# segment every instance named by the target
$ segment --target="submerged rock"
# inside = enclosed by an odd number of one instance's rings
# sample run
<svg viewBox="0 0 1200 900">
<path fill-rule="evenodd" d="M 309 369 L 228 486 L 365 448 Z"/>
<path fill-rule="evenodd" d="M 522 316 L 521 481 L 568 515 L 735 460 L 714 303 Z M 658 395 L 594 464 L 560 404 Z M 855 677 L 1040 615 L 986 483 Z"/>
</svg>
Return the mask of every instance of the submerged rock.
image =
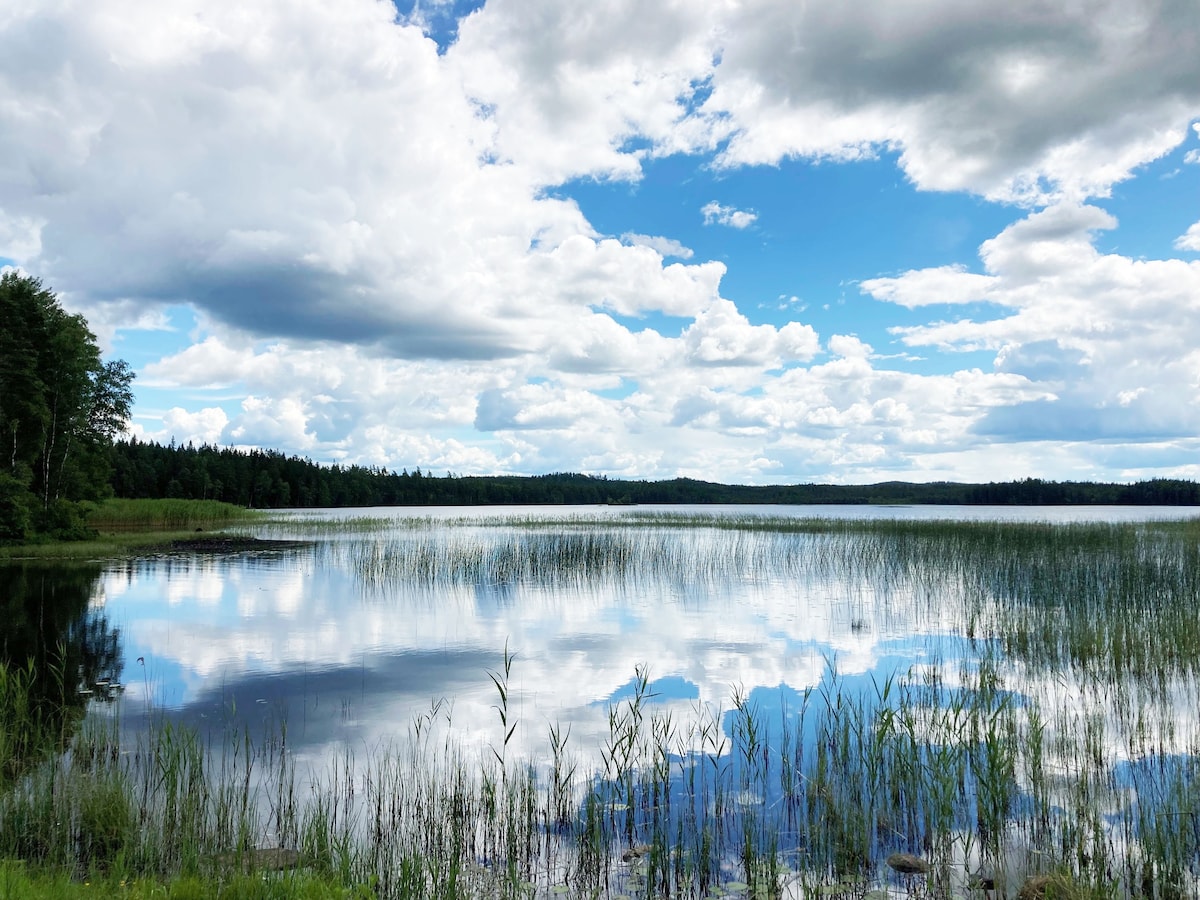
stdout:
<svg viewBox="0 0 1200 900">
<path fill-rule="evenodd" d="M 623 862 L 630 862 L 641 858 L 650 854 L 652 847 L 644 844 L 627 849 L 622 853 L 621 858 Z"/>
<path fill-rule="evenodd" d="M 239 853 L 231 852 L 218 855 L 216 859 L 221 866 L 231 868 L 239 866 L 246 871 L 281 871 L 298 867 L 300 863 L 300 854 L 296 850 L 285 848 L 256 848 L 246 850 Z"/>
<path fill-rule="evenodd" d="M 968 884 L 970 887 L 987 891 L 992 891 L 995 887 L 996 877 L 993 871 L 987 868 L 979 868 L 970 878 Z"/>
<path fill-rule="evenodd" d="M 925 860 L 912 854 L 897 852 L 887 857 L 886 864 L 898 873 L 907 875 L 916 874 L 924 874 L 930 871 L 930 864 Z"/>
</svg>

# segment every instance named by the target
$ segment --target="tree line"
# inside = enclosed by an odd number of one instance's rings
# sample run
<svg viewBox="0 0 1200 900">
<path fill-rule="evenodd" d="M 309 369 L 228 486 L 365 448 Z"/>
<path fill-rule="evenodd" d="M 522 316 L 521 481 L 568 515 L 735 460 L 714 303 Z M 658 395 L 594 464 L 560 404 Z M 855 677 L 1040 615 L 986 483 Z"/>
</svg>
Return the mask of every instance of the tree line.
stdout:
<svg viewBox="0 0 1200 900">
<path fill-rule="evenodd" d="M 117 497 L 210 499 L 259 508 L 536 504 L 886 504 L 1037 505 L 1200 505 L 1200 484 L 1190 480 L 1158 479 L 1131 484 L 1048 481 L 1034 478 L 989 484 L 887 482 L 868 485 L 805 484 L 758 486 L 720 484 L 685 478 L 656 481 L 615 479 L 571 473 L 530 476 L 437 476 L 424 472 L 349 465 L 320 465 L 304 458 L 271 451 L 119 440 L 112 449 L 112 486 Z"/>
</svg>

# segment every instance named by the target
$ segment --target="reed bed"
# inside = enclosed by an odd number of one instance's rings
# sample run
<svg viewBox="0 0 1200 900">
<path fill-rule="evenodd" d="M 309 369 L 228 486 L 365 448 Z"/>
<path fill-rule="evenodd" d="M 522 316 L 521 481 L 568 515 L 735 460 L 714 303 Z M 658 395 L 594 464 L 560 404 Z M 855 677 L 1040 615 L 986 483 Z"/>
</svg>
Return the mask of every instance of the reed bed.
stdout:
<svg viewBox="0 0 1200 900">
<path fill-rule="evenodd" d="M 268 872 L 282 863 L 348 887 L 365 886 L 377 897 L 606 896 L 671 897 L 849 895 L 900 887 L 931 896 L 962 896 L 979 869 L 1012 893 L 1032 875 L 1054 874 L 1080 895 L 1196 896 L 1200 811 L 1194 731 L 1183 754 L 1151 749 L 1119 772 L 1112 767 L 1101 722 L 1088 712 L 1047 721 L 1039 704 L 1007 690 L 993 660 L 969 670 L 922 672 L 856 690 L 833 672 L 779 723 L 749 695 L 734 691 L 725 710 L 701 708 L 687 721 L 655 708 L 645 669 L 637 671 L 634 695 L 611 708 L 601 770 L 582 773 L 573 759 L 568 728 L 550 727 L 543 761 L 507 759 L 506 667 L 496 670 L 498 724 L 491 756 L 465 752 L 434 708 L 411 723 L 407 740 L 365 751 L 344 751 L 319 772 L 298 777 L 284 722 L 260 738 L 238 733 L 207 745 L 193 733 L 160 722 L 131 747 L 119 745 L 114 728 L 85 728 L 64 756 L 53 756 L 9 784 L 0 803 L 0 858 L 17 858 L 41 870 L 87 876 L 231 878 L 247 869 Z M 933 868 L 920 877 L 896 876 L 882 862 L 895 850 L 922 854 Z"/>
<path fill-rule="evenodd" d="M 262 513 L 235 505 L 213 500 L 151 499 L 113 499 L 105 500 L 88 515 L 88 525 L 103 532 L 144 531 L 190 531 L 225 527 L 238 524 L 249 524 L 262 520 Z"/>
<path fill-rule="evenodd" d="M 514 658 L 505 647 L 486 676 L 496 693 L 493 738 L 484 754 L 461 744 L 444 705 L 435 704 L 392 744 L 343 750 L 316 772 L 298 768 L 283 723 L 263 736 L 234 732 L 205 745 L 196 735 L 158 722 L 132 747 L 119 745 L 115 727 L 85 727 L 65 754 L 46 752 L 38 765 L 13 768 L 0 801 L 0 855 L 80 876 L 94 870 L 223 879 L 285 859 L 308 873 L 380 897 L 882 897 L 884 892 L 936 897 L 977 896 L 985 883 L 1012 896 L 1031 883 L 1058 896 L 1200 897 L 1200 528 L 1194 523 L 1125 525 L 775 520 L 765 517 L 674 517 L 655 514 L 624 519 L 421 522 L 381 531 L 375 541 L 330 542 L 320 552 L 379 588 L 516 582 L 552 588 L 592 582 L 708 584 L 766 578 L 838 582 L 871 595 L 874 615 L 936 620 L 953 652 L 873 679 L 840 675 L 832 658 L 821 681 L 796 693 L 733 689 L 721 705 L 697 702 L 689 716 L 657 702 L 647 668 L 636 670 L 632 694 L 608 707 L 608 732 L 598 748 L 573 745 L 570 723 L 553 723 L 537 759 L 516 758 L 509 747 L 515 725 Z M 0 682 L 7 752 L 21 747 L 23 674 L 10 670 Z M 885 863 L 897 851 L 926 860 L 928 872 L 901 876 Z"/>
</svg>

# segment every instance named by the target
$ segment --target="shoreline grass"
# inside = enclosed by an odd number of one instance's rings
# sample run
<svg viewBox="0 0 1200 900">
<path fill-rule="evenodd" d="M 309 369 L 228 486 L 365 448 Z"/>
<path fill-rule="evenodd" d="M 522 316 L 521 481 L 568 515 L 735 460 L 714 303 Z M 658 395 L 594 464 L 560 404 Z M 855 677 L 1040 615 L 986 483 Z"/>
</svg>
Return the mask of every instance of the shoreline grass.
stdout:
<svg viewBox="0 0 1200 900">
<path fill-rule="evenodd" d="M 189 531 L 227 527 L 240 524 L 256 524 L 266 519 L 263 512 L 213 500 L 153 499 L 109 499 L 100 504 L 88 517 L 88 524 L 99 531 L 109 533 L 128 531 Z"/>
<path fill-rule="evenodd" d="M 262 512 L 215 501 L 171 500 L 132 500 L 110 499 L 96 506 L 87 516 L 87 525 L 95 531 L 95 537 L 86 540 L 50 541 L 35 540 L 19 544 L 0 545 L 0 563 L 34 560 L 92 560 L 115 559 L 167 551 L 176 542 L 195 538 L 197 531 L 227 533 L 232 529 L 244 529 L 266 521 Z"/>
</svg>

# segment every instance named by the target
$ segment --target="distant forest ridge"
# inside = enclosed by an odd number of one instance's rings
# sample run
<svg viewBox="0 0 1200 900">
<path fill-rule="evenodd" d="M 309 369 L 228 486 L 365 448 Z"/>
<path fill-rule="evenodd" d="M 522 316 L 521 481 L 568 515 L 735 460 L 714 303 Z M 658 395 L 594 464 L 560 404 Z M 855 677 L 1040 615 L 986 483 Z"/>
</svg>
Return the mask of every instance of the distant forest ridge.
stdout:
<svg viewBox="0 0 1200 900">
<path fill-rule="evenodd" d="M 133 440 L 114 443 L 112 484 L 116 497 L 210 499 L 259 508 L 538 504 L 913 504 L 1090 505 L 1200 505 L 1200 484 L 1191 480 L 1157 479 L 1130 484 L 1046 481 L 1037 479 L 985 484 L 887 482 L 868 485 L 805 484 L 757 486 L 729 485 L 682 478 L 659 481 L 624 480 L 578 474 L 471 476 L 435 476 L 415 468 L 412 472 L 351 465 L 324 465 L 274 451 L 168 445 Z"/>
</svg>

